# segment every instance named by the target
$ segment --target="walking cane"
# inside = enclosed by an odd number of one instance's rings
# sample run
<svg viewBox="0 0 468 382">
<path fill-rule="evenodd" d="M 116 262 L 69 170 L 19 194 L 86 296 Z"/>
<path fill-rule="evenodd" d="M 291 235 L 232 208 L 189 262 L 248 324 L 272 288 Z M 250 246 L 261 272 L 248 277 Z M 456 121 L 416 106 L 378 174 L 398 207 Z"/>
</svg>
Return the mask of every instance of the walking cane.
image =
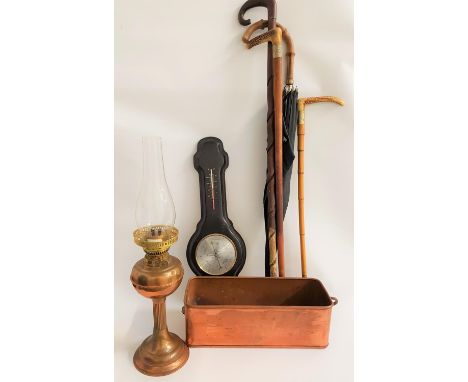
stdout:
<svg viewBox="0 0 468 382">
<path fill-rule="evenodd" d="M 283 157 L 282 150 L 282 59 L 281 47 L 282 41 L 282 33 L 280 27 L 275 27 L 265 33 L 245 42 L 249 49 L 266 42 L 272 42 L 273 72 L 273 84 L 274 106 L 274 150 L 275 158 L 274 162 L 275 174 L 275 195 L 276 217 L 276 238 L 278 253 L 278 269 L 279 277 L 284 277 L 284 245 L 283 222 L 283 166 L 282 159 Z"/>
<path fill-rule="evenodd" d="M 266 181 L 263 198 L 266 241 L 265 250 L 265 277 L 278 277 L 278 272 L 277 243 L 276 230 L 275 182 L 274 138 L 275 134 L 274 127 L 275 126 L 274 119 L 275 115 L 274 111 L 273 72 L 272 44 L 268 42 L 267 65 L 267 103 L 268 107 L 267 112 L 267 162 Z M 250 9 L 261 6 L 267 8 L 268 12 L 268 29 L 270 30 L 276 27 L 276 0 L 247 0 L 240 9 L 238 15 L 238 20 L 241 25 L 246 26 L 251 23 L 250 19 L 244 18 L 246 12 Z"/>
<path fill-rule="evenodd" d="M 286 75 L 286 83 L 283 89 L 282 101 L 283 125 L 283 135 L 282 139 L 283 145 L 283 221 L 289 203 L 290 195 L 290 187 L 293 165 L 295 159 L 294 150 L 296 135 L 298 112 L 297 108 L 298 90 L 294 83 L 294 61 L 295 51 L 293 41 L 287 29 L 278 22 L 275 25 L 280 28 L 282 32 L 282 39 L 285 43 L 286 49 L 284 60 L 286 61 L 283 65 L 287 66 Z M 266 28 L 269 23 L 265 20 L 259 20 L 248 28 L 244 33 L 242 40 L 246 43 L 250 40 L 251 36 L 255 31 Z"/>
<path fill-rule="evenodd" d="M 303 278 L 307 277 L 306 251 L 305 236 L 304 205 L 304 146 L 305 124 L 305 116 L 304 107 L 306 104 L 310 104 L 322 102 L 331 102 L 342 106 L 344 105 L 344 101 L 337 97 L 327 96 L 318 97 L 300 98 L 298 101 L 298 125 L 297 129 L 298 145 L 298 191 L 299 213 L 299 226 L 300 240 L 301 262 L 301 269 Z"/>
</svg>

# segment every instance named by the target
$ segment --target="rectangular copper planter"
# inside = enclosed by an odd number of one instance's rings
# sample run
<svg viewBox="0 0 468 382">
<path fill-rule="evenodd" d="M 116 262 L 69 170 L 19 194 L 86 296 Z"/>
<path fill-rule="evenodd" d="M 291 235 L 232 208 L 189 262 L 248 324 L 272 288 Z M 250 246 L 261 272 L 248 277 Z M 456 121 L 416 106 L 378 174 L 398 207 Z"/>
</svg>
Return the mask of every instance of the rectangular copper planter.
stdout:
<svg viewBox="0 0 468 382">
<path fill-rule="evenodd" d="M 327 346 L 332 308 L 338 301 L 329 295 L 320 280 L 308 278 L 221 277 L 194 277 L 188 282 L 185 294 L 184 309 L 186 324 L 187 346 L 249 347 L 323 348 Z"/>
</svg>

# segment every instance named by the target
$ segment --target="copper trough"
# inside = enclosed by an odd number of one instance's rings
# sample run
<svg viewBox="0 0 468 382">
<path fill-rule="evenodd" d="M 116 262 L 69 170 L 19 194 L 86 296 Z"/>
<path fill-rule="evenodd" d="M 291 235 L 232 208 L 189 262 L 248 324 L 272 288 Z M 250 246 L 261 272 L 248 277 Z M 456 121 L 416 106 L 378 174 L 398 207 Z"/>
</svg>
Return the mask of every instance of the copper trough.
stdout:
<svg viewBox="0 0 468 382">
<path fill-rule="evenodd" d="M 313 348 L 325 348 L 328 344 L 330 323 L 332 307 L 337 304 L 337 299 L 329 296 L 321 281 L 311 278 L 275 278 L 253 277 L 193 277 L 187 284 L 183 309 L 186 321 L 186 342 L 188 346 L 231 347 Z"/>
</svg>

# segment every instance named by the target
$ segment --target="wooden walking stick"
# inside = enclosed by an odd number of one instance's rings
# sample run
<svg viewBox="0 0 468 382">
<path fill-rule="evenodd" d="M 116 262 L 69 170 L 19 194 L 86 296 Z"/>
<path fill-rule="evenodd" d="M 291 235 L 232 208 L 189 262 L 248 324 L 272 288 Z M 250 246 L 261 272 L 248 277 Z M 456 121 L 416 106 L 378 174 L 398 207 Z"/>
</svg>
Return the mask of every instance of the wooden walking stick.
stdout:
<svg viewBox="0 0 468 382">
<path fill-rule="evenodd" d="M 305 238 L 304 202 L 304 146 L 305 124 L 305 116 L 304 107 L 306 104 L 310 104 L 322 102 L 332 102 L 342 106 L 344 105 L 344 101 L 339 98 L 330 96 L 324 96 L 320 97 L 316 97 L 302 98 L 298 99 L 298 124 L 297 128 L 298 146 L 298 191 L 299 213 L 299 227 L 300 239 L 301 265 L 302 277 L 307 277 L 306 249 Z"/>
<path fill-rule="evenodd" d="M 276 26 L 281 29 L 282 39 L 286 46 L 286 51 L 283 58 L 283 65 L 286 65 L 286 84 L 283 89 L 283 134 L 282 138 L 283 146 L 283 221 L 286 214 L 289 202 L 291 178 L 293 163 L 295 158 L 294 151 L 295 153 L 294 144 L 296 139 L 297 117 L 297 105 L 298 91 L 296 86 L 294 86 L 294 43 L 286 28 L 277 22 Z M 253 33 L 258 30 L 268 27 L 268 20 L 259 20 L 246 29 L 242 37 L 243 43 L 248 43 Z"/>
<path fill-rule="evenodd" d="M 294 146 L 296 137 L 297 119 L 297 108 L 298 90 L 294 83 L 294 59 L 295 53 L 293 41 L 286 28 L 277 21 L 276 26 L 280 28 L 282 32 L 282 39 L 287 47 L 284 56 L 286 68 L 286 84 L 283 90 L 282 98 L 283 128 L 283 135 L 282 139 L 283 145 L 283 220 L 289 203 L 290 193 L 290 185 L 292 172 L 292 168 L 295 157 L 294 152 Z M 247 44 L 254 32 L 268 27 L 268 20 L 259 20 L 246 29 L 241 40 Z"/>
<path fill-rule="evenodd" d="M 267 79 L 267 102 L 268 106 L 267 113 L 267 162 L 266 181 L 263 199 L 266 241 L 265 250 L 265 276 L 277 277 L 278 273 L 276 223 L 275 188 L 275 172 L 274 143 L 275 133 L 274 129 L 275 123 L 273 84 L 273 68 L 272 43 L 268 42 Z M 248 0 L 241 7 L 238 14 L 238 20 L 240 24 L 246 26 L 251 23 L 250 19 L 244 18 L 246 12 L 252 8 L 261 6 L 267 8 L 268 12 L 268 29 L 270 30 L 276 27 L 276 0 Z"/>
<path fill-rule="evenodd" d="M 282 57 L 281 49 L 282 39 L 282 33 L 280 27 L 276 27 L 260 35 L 247 41 L 246 44 L 249 49 L 266 42 L 272 42 L 273 72 L 274 116 L 274 143 L 275 195 L 276 217 L 276 241 L 278 253 L 278 273 L 280 277 L 284 277 L 284 247 L 283 224 L 283 177 L 282 134 Z"/>
</svg>

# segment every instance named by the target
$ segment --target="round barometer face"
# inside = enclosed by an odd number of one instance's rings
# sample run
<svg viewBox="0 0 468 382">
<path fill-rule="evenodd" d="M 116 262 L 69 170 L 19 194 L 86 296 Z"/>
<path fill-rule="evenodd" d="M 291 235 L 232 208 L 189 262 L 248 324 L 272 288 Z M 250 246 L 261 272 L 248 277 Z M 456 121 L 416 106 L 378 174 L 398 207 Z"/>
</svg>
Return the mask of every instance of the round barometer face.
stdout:
<svg viewBox="0 0 468 382">
<path fill-rule="evenodd" d="M 212 275 L 221 275 L 227 273 L 235 265 L 237 257 L 236 248 L 231 239 L 221 234 L 211 234 L 204 237 L 198 244 L 195 251 L 195 257 L 198 265 L 205 273 Z"/>
</svg>

